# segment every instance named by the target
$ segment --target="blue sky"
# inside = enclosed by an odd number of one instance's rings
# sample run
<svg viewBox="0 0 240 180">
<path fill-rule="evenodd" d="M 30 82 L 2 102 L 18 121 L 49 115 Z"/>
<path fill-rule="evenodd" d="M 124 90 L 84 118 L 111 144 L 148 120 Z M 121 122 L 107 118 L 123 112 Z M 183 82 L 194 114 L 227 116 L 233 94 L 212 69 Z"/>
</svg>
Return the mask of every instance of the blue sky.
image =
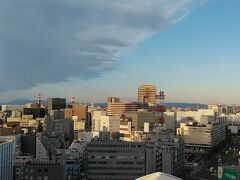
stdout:
<svg viewBox="0 0 240 180">
<path fill-rule="evenodd" d="M 43 56 L 38 53 L 21 58 L 24 59 L 28 58 L 32 60 L 26 62 L 30 67 L 34 69 L 34 64 L 38 66 L 43 64 L 45 69 L 38 72 L 39 75 L 35 77 L 25 73 L 17 73 L 9 80 L 18 86 L 7 84 L 7 78 L 1 80 L 7 87 L 0 92 L 0 97 L 3 101 L 23 97 L 33 99 L 38 92 L 42 93 L 44 98 L 51 97 L 69 97 L 73 95 L 77 96 L 79 101 L 86 102 L 90 101 L 95 102 L 103 102 L 107 96 L 118 96 L 125 100 L 136 101 L 137 93 L 137 87 L 141 84 L 155 84 L 158 88 L 166 91 L 168 102 L 186 102 L 239 104 L 240 94 L 240 86 L 238 82 L 240 75 L 239 67 L 240 63 L 239 59 L 240 55 L 240 38 L 239 34 L 240 30 L 240 24 L 238 20 L 240 16 L 240 1 L 236 0 L 227 1 L 225 0 L 215 0 L 201 1 L 198 5 L 193 5 L 186 0 L 184 4 L 176 4 L 177 1 L 171 0 L 173 4 L 168 5 L 168 2 L 163 0 L 166 6 L 167 12 L 152 14 L 147 13 L 148 18 L 144 19 L 145 17 L 140 5 L 137 8 L 136 15 L 143 13 L 143 20 L 144 28 L 139 19 L 134 18 L 128 22 L 119 18 L 122 11 L 129 11 L 123 8 L 120 9 L 114 4 L 109 3 L 109 12 L 113 13 L 118 12 L 115 18 L 120 19 L 117 28 L 112 28 L 113 21 L 107 19 L 108 23 L 107 25 L 103 23 L 98 26 L 98 22 L 103 19 L 93 19 L 93 22 L 97 22 L 95 26 L 88 26 L 93 33 L 89 35 L 84 31 L 77 32 L 72 30 L 73 33 L 94 37 L 99 40 L 101 45 L 108 48 L 105 54 L 98 52 L 97 56 L 108 60 L 93 60 L 89 58 L 83 59 L 80 64 L 74 64 L 76 60 L 72 57 L 62 54 L 54 56 L 64 49 L 68 48 L 72 51 L 75 48 L 79 50 L 86 49 L 84 46 L 76 47 L 72 41 L 66 45 L 63 37 L 64 46 L 59 46 L 57 52 L 53 47 L 55 44 L 51 42 L 49 46 L 36 46 L 44 49 L 44 51 L 52 50 L 56 54 L 44 54 L 43 59 L 44 57 L 59 58 L 58 62 L 53 62 L 48 60 L 44 61 L 33 62 L 33 58 Z M 102 28 L 103 26 L 109 26 L 112 31 L 99 38 L 97 34 L 105 34 L 100 30 L 107 30 Z M 57 63 L 62 64 L 57 67 L 59 71 L 51 71 L 47 69 L 48 63 L 53 66 Z M 155 25 L 158 21 L 151 22 L 151 18 L 161 18 L 159 27 Z M 70 58 L 69 62 L 62 63 L 61 57 Z M 129 5 L 135 13 L 134 0 Z M 27 80 L 16 80 L 16 76 L 25 78 L 27 74 Z M 94 6 L 86 3 L 83 7 L 87 9 Z M 175 16 L 183 18 L 175 24 Z M 103 15 L 101 9 L 93 9 L 101 15 Z M 68 6 L 67 1 L 62 0 L 63 6 Z M 65 71 L 65 68 L 72 68 L 72 72 Z M 81 37 L 80 41 L 85 40 L 92 47 L 90 42 Z M 173 10 L 175 11 L 165 19 L 164 18 Z M 57 33 L 67 33 L 63 27 L 63 30 Z M 36 42 L 35 38 L 26 42 Z M 110 42 L 119 45 L 109 46 Z M 89 68 L 87 62 L 93 62 Z M 5 62 L 0 60 L 3 68 Z M 55 34 L 47 34 L 52 38 Z M 125 38 L 129 41 L 118 41 L 124 39 Z M 85 54 L 89 54 L 89 51 L 84 51 Z M 10 63 L 5 66 L 10 68 Z M 75 28 L 76 24 L 70 24 Z M 1 75 L 7 77 L 7 73 Z M 150 0 L 149 4 L 155 2 Z M 61 77 L 55 76 L 59 73 Z M 152 6 L 148 5 L 151 11 Z M 28 30 L 31 34 L 34 31 Z M 159 3 L 159 8 L 163 5 Z M 91 51 L 91 55 L 96 53 Z M 22 32 L 27 31 L 23 28 Z M 101 44 L 107 40 L 107 43 Z M 134 25 L 130 24 L 134 21 Z M 35 27 L 34 23 L 31 27 Z M 116 33 L 112 33 L 115 29 Z M 71 62 L 74 66 L 70 66 Z M 13 39 L 16 44 L 16 39 Z M 0 50 L 2 46 L 0 43 Z"/>
</svg>

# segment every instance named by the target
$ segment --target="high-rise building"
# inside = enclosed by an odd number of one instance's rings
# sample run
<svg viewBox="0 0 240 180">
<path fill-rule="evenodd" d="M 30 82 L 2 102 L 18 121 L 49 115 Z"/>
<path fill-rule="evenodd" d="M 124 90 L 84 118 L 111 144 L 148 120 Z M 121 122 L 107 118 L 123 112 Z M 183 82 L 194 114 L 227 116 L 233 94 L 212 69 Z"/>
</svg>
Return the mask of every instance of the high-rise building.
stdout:
<svg viewBox="0 0 240 180">
<path fill-rule="evenodd" d="M 155 85 L 140 85 L 138 89 L 138 102 L 141 104 L 149 104 L 151 106 L 155 106 L 156 104 L 156 98 L 157 90 Z"/>
<path fill-rule="evenodd" d="M 14 147 L 14 142 L 12 141 L 0 141 L 0 179 L 5 180 L 12 180 L 13 178 L 13 162 L 14 150 L 13 145 Z"/>
<path fill-rule="evenodd" d="M 47 99 L 48 103 L 48 114 L 51 114 L 51 111 L 54 110 L 60 110 L 66 108 L 66 98 L 49 98 Z"/>
</svg>

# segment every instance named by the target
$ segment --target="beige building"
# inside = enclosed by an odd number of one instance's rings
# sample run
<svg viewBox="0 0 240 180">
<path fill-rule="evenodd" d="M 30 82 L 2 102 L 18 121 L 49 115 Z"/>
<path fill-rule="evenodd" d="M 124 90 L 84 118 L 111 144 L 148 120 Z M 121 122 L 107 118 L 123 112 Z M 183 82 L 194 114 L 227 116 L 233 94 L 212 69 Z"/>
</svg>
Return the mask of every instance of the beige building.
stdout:
<svg viewBox="0 0 240 180">
<path fill-rule="evenodd" d="M 122 119 L 120 122 L 120 131 L 119 131 L 121 135 L 120 140 L 125 141 L 132 141 L 132 125 L 131 121 L 130 121 L 127 119 Z"/>
<path fill-rule="evenodd" d="M 78 121 L 78 117 L 77 116 L 73 116 L 72 119 L 74 122 L 73 126 L 74 124 L 74 131 L 81 131 L 85 130 L 85 121 Z"/>
<path fill-rule="evenodd" d="M 107 131 L 114 132 L 118 132 L 120 127 L 120 117 L 118 116 L 101 116 L 100 123 L 100 131 Z"/>
<path fill-rule="evenodd" d="M 212 121 L 212 117 L 215 118 L 216 118 L 216 114 L 217 115 L 215 110 L 213 109 L 200 109 L 196 111 L 177 111 L 176 114 L 176 119 L 178 123 L 190 121 L 188 120 L 194 120 L 198 122 L 198 123 L 202 123 L 206 122 L 206 117 L 209 117 L 210 118 L 209 121 Z"/>
<path fill-rule="evenodd" d="M 177 134 L 181 134 L 183 136 L 185 143 L 185 148 L 186 152 L 200 152 L 204 153 L 210 151 L 220 143 L 225 140 L 226 136 L 225 128 L 226 128 L 225 124 L 214 123 L 205 125 L 191 122 L 192 123 L 181 123 L 180 126 L 177 131 Z"/>
<path fill-rule="evenodd" d="M 156 98 L 157 90 L 155 85 L 140 85 L 138 89 L 138 101 L 141 105 L 142 104 L 148 103 L 150 106 L 155 106 L 156 104 Z"/>
<path fill-rule="evenodd" d="M 106 111 L 95 111 L 93 112 L 92 121 L 92 131 L 100 131 L 100 126 L 101 116 L 106 116 Z"/>
</svg>

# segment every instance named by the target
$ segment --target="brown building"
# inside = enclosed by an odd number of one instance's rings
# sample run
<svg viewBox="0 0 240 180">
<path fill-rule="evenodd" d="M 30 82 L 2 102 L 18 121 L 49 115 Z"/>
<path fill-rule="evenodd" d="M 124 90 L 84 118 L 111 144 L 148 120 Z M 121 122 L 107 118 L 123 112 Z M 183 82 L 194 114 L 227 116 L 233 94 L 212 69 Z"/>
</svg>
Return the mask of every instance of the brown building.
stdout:
<svg viewBox="0 0 240 180">
<path fill-rule="evenodd" d="M 72 116 L 76 116 L 78 117 L 78 121 L 86 121 L 87 117 L 88 110 L 88 106 L 86 105 L 77 104 L 73 104 L 72 108 L 66 108 L 65 111 L 65 118 L 72 118 Z"/>
<path fill-rule="evenodd" d="M 21 129 L 20 127 L 1 127 L 0 130 L 0 136 L 6 136 L 18 133 L 22 130 Z"/>
<path fill-rule="evenodd" d="M 120 98 L 113 97 L 109 97 L 107 100 L 107 116 L 120 116 L 127 112 L 135 112 L 139 110 L 140 109 L 144 109 L 148 110 L 149 108 L 149 106 L 145 104 L 144 105 L 140 104 L 137 102 L 122 102 L 121 103 Z"/>
<path fill-rule="evenodd" d="M 121 115 L 127 112 L 137 111 L 140 107 L 138 103 L 134 102 L 115 102 L 113 103 L 108 103 L 107 108 L 107 116 L 116 116 Z"/>
<path fill-rule="evenodd" d="M 138 102 L 141 104 L 146 104 L 144 103 L 148 104 L 147 103 L 151 106 L 155 106 L 156 104 L 156 96 L 157 92 L 156 87 L 155 85 L 140 85 L 138 89 Z"/>
</svg>

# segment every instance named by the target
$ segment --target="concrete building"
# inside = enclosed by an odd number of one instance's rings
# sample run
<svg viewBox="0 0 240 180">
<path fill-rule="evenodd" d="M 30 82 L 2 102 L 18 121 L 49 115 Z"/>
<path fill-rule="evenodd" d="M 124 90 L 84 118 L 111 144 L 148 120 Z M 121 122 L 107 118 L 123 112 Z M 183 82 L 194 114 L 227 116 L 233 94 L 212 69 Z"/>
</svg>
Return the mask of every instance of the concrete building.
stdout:
<svg viewBox="0 0 240 180">
<path fill-rule="evenodd" d="M 198 123 L 202 123 L 206 122 L 206 118 L 209 117 L 209 121 L 215 121 L 217 116 L 217 111 L 216 113 L 215 109 L 200 109 L 196 111 L 177 111 L 176 114 L 176 119 L 178 124 L 182 123 L 186 123 L 193 120 L 197 121 Z"/>
<path fill-rule="evenodd" d="M 239 112 L 238 106 L 234 105 L 224 105 L 218 104 L 214 105 L 214 104 L 212 105 L 208 105 L 208 109 L 212 109 L 215 110 L 215 111 L 217 114 L 219 116 L 223 114 L 228 115 L 233 114 L 237 114 L 235 113 Z"/>
<path fill-rule="evenodd" d="M 51 113 L 52 110 L 58 110 L 65 109 L 66 107 L 66 98 L 49 98 L 47 99 L 48 103 L 48 113 Z"/>
<path fill-rule="evenodd" d="M 118 116 L 101 116 L 100 121 L 100 131 L 118 132 L 120 127 L 120 117 Z"/>
<path fill-rule="evenodd" d="M 120 102 L 120 98 L 114 97 L 108 97 L 107 99 L 107 103 L 115 103 Z"/>
<path fill-rule="evenodd" d="M 44 143 L 42 139 L 42 137 L 43 137 L 41 133 L 37 133 L 36 136 L 36 154 L 35 152 L 36 156 L 36 159 L 41 160 L 49 160 L 50 156 L 48 150 L 48 148 Z"/>
<path fill-rule="evenodd" d="M 35 158 L 36 154 L 36 137 L 35 133 L 34 135 L 28 135 L 24 134 L 26 135 L 21 135 L 21 154 L 34 156 Z"/>
<path fill-rule="evenodd" d="M 112 103 L 108 103 L 107 108 L 107 115 L 110 116 L 119 116 L 127 112 L 138 111 L 136 110 L 140 109 L 140 105 L 138 103 L 134 102 L 110 102 Z"/>
<path fill-rule="evenodd" d="M 143 132 L 144 127 L 144 123 L 148 123 L 153 124 L 155 123 L 156 117 L 155 113 L 146 111 L 147 110 L 138 110 L 140 111 L 130 112 L 124 113 L 124 114 L 126 118 L 130 118 L 132 123 L 133 130 L 137 131 L 141 131 L 142 130 Z"/>
<path fill-rule="evenodd" d="M 65 111 L 65 118 L 72 118 L 72 116 L 77 116 L 79 122 L 80 121 L 86 121 L 87 117 L 88 110 L 88 106 L 87 105 L 77 104 L 76 103 L 72 105 L 72 108 L 67 108 L 63 111 Z"/>
<path fill-rule="evenodd" d="M 15 156 L 14 161 L 13 179 L 16 180 L 20 180 L 24 179 L 24 178 L 21 173 L 23 166 L 28 163 L 32 161 L 33 160 L 33 156 Z"/>
<path fill-rule="evenodd" d="M 57 164 L 54 162 L 48 161 L 44 162 L 38 161 L 32 161 L 28 163 L 27 163 L 21 167 L 20 171 L 21 177 L 20 179 L 23 180 L 65 180 L 64 168 L 63 165 Z"/>
<path fill-rule="evenodd" d="M 30 107 L 28 108 L 24 108 L 23 110 L 23 114 L 26 115 L 33 115 L 33 117 L 34 119 L 39 118 L 44 118 L 46 114 L 47 115 L 48 114 L 48 110 L 44 108 L 38 108 L 40 107 L 34 108 L 30 108 Z"/>
<path fill-rule="evenodd" d="M 156 98 L 157 90 L 155 85 L 140 85 L 138 89 L 138 103 L 143 104 L 149 104 L 149 106 L 155 106 L 156 104 Z"/>
<path fill-rule="evenodd" d="M 127 112 L 138 111 L 138 109 L 149 109 L 149 108 L 148 104 L 143 104 L 143 105 L 136 102 L 122 102 L 121 103 L 120 98 L 110 97 L 109 99 L 108 97 L 107 110 L 107 115 L 110 116 L 121 116 L 123 114 Z"/>
<path fill-rule="evenodd" d="M 53 111 L 49 112 L 51 116 L 52 119 L 63 119 L 64 117 L 64 110 L 51 110 Z"/>
<path fill-rule="evenodd" d="M 72 119 L 74 123 L 74 131 L 84 131 L 85 129 L 85 125 L 86 121 L 81 121 L 83 120 L 79 121 L 77 116 L 73 116 Z"/>
<path fill-rule="evenodd" d="M 86 154 L 87 160 L 87 179 L 91 180 L 96 179 L 100 180 L 107 179 L 117 180 L 134 179 L 138 178 L 150 173 L 157 172 L 162 172 L 176 175 L 184 173 L 184 143 L 181 137 L 176 137 L 167 133 L 159 137 L 162 140 L 153 141 L 129 142 L 123 141 L 99 140 L 92 140 L 87 146 Z"/>
<path fill-rule="evenodd" d="M 148 168 L 151 173 L 156 172 L 161 172 L 173 175 L 179 176 L 183 176 L 184 174 L 185 153 L 184 150 L 185 145 L 183 137 L 179 136 L 175 136 L 171 131 L 165 130 L 160 132 L 156 131 L 152 131 L 150 134 L 150 143 L 149 147 L 151 148 L 151 156 L 149 154 L 149 160 L 151 164 Z M 147 142 L 149 141 L 147 136 Z M 154 146 L 152 143 L 155 143 Z M 153 157 L 152 155 L 153 153 L 154 155 Z"/>
<path fill-rule="evenodd" d="M 87 180 L 94 180 L 117 179 L 121 180 L 130 179 L 135 179 L 142 176 L 146 174 L 145 163 L 146 165 L 146 159 L 145 152 L 146 147 L 145 143 L 130 142 L 96 141 L 91 141 L 87 146 Z"/>
<path fill-rule="evenodd" d="M 120 131 L 119 131 L 121 135 L 120 140 L 125 141 L 132 141 L 132 132 L 133 134 L 132 129 L 132 125 L 131 121 L 130 121 L 127 119 L 121 119 L 120 124 Z"/>
<path fill-rule="evenodd" d="M 172 131 L 173 132 L 177 131 L 176 130 L 176 113 L 174 112 L 164 112 L 164 116 L 165 124 L 167 129 Z"/>
<path fill-rule="evenodd" d="M 238 133 L 240 129 L 240 114 L 238 113 L 236 114 L 227 115 L 223 114 L 217 117 L 217 122 L 219 123 L 223 123 L 227 125 L 229 130 L 230 130 L 232 134 L 238 134 Z"/>
<path fill-rule="evenodd" d="M 17 110 L 23 112 L 23 110 L 25 107 L 25 105 L 1 105 L 3 113 L 5 111 L 12 111 Z"/>
<path fill-rule="evenodd" d="M 20 133 L 21 129 L 19 126 L 17 127 L 0 127 L 0 136 L 8 136 Z"/>
<path fill-rule="evenodd" d="M 14 142 L 12 141 L 0 141 L 0 179 L 5 180 L 13 180 L 13 171 L 14 153 L 14 148 L 13 150 Z"/>
<path fill-rule="evenodd" d="M 45 122 L 45 132 L 50 135 L 54 135 L 62 137 L 67 141 L 69 141 L 70 144 L 69 145 L 71 144 L 74 138 L 74 124 L 73 120 L 65 118 L 59 119 L 53 119 L 49 116 L 47 116 Z"/>
<path fill-rule="evenodd" d="M 13 147 L 14 155 L 20 155 L 21 153 L 21 135 L 19 134 L 14 134 L 16 135 L 6 136 L 0 136 L 0 141 L 5 142 L 3 141 L 11 142 L 9 141 L 13 142 Z"/>
<path fill-rule="evenodd" d="M 214 123 L 205 125 L 191 122 L 192 123 L 181 123 L 177 133 L 182 135 L 184 139 L 185 143 L 185 151 L 188 152 L 193 153 L 191 152 L 200 153 L 204 153 L 209 152 L 219 144 L 226 139 L 226 128 L 225 124 Z"/>
<path fill-rule="evenodd" d="M 100 131 L 100 124 L 101 116 L 106 116 L 106 111 L 101 111 L 97 110 L 99 111 L 95 111 L 93 112 L 92 121 L 92 131 Z"/>
</svg>

